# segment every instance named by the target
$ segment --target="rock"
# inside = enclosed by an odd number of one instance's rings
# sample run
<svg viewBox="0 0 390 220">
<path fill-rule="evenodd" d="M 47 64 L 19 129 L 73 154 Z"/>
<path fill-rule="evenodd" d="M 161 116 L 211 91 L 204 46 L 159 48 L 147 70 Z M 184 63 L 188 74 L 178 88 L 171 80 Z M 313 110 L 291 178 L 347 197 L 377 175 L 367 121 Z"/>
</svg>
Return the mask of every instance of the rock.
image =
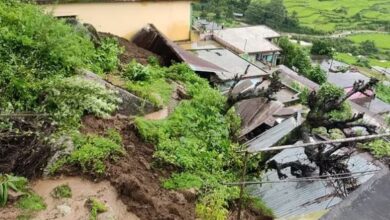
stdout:
<svg viewBox="0 0 390 220">
<path fill-rule="evenodd" d="M 192 188 L 191 189 L 183 190 L 180 191 L 180 193 L 182 193 L 187 201 L 190 202 L 194 202 L 197 198 L 197 193 L 196 189 Z"/>
<path fill-rule="evenodd" d="M 97 215 L 97 220 L 118 220 L 118 219 L 115 214 L 116 213 L 114 213 L 110 211 L 106 211 L 108 212 L 101 213 Z"/>
<path fill-rule="evenodd" d="M 176 192 L 172 192 L 172 193 L 174 197 L 174 202 L 181 205 L 183 204 L 187 204 L 185 203 L 187 202 L 185 197 L 182 193 Z"/>
<path fill-rule="evenodd" d="M 74 145 L 72 139 L 68 136 L 63 136 L 55 140 L 55 141 L 52 145 L 52 151 L 55 152 L 53 156 L 49 159 L 47 164 L 43 172 L 43 176 L 49 176 L 50 174 L 50 169 L 58 160 L 64 156 L 69 155 L 73 152 L 74 148 Z"/>
<path fill-rule="evenodd" d="M 187 92 L 184 86 L 179 84 L 176 89 L 176 91 L 178 95 L 181 99 L 189 99 L 191 98 L 189 94 Z"/>
<path fill-rule="evenodd" d="M 65 204 L 61 205 L 59 205 L 55 208 L 60 212 L 60 214 L 63 216 L 61 217 L 66 216 L 70 214 L 72 210 L 71 207 Z"/>
<path fill-rule="evenodd" d="M 117 92 L 118 96 L 122 99 L 122 103 L 120 103 L 117 113 L 127 116 L 132 116 L 142 114 L 142 115 L 157 111 L 159 109 L 150 102 L 139 97 L 119 87 L 115 86 L 104 80 L 100 77 L 94 73 L 86 70 L 81 70 L 82 74 L 83 74 L 85 79 L 96 82 L 100 84 L 113 91 Z"/>
<path fill-rule="evenodd" d="M 16 201 L 23 195 L 25 194 L 21 192 L 15 192 L 14 190 L 10 189 L 8 192 L 8 202 L 11 203 L 15 202 Z"/>
<path fill-rule="evenodd" d="M 140 162 L 144 165 L 147 170 L 150 170 L 151 169 L 150 165 L 144 158 L 140 158 Z"/>
</svg>

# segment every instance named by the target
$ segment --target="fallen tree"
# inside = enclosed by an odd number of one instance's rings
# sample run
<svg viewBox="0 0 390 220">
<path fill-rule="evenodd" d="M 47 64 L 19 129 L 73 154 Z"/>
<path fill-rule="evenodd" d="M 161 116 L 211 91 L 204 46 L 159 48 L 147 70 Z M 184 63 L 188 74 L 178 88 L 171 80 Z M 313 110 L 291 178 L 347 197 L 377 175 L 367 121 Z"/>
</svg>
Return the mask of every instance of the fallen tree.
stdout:
<svg viewBox="0 0 390 220">
<path fill-rule="evenodd" d="M 50 135 L 55 129 L 49 120 L 38 115 L 32 115 L 20 117 L 16 117 L 12 115 L 0 117 L 0 173 L 12 173 L 30 178 L 34 178 L 42 174 L 43 169 L 52 153 L 49 141 L 46 137 L 49 137 Z"/>
<path fill-rule="evenodd" d="M 233 80 L 233 83 L 229 89 L 227 95 L 227 100 L 223 112 L 227 112 L 237 103 L 241 101 L 256 98 L 262 97 L 267 99 L 268 101 L 275 100 L 274 95 L 276 93 L 283 87 L 283 84 L 280 82 L 279 73 L 280 72 L 276 71 L 267 79 L 263 78 L 252 87 L 241 91 L 235 92 L 235 89 L 239 83 L 243 81 L 246 74 L 247 74 L 249 68 L 249 64 L 244 73 L 240 76 L 237 74 Z M 268 86 L 264 86 L 264 84 L 267 80 L 271 83 Z"/>
<path fill-rule="evenodd" d="M 364 114 L 361 113 L 352 115 L 350 108 L 347 102 L 348 98 L 357 93 L 363 93 L 367 90 L 372 88 L 378 81 L 377 79 L 372 79 L 368 82 L 358 81 L 354 83 L 353 87 L 348 93 L 344 94 L 343 90 L 329 84 L 325 84 L 317 91 L 312 91 L 307 98 L 307 105 L 310 109 L 306 117 L 306 121 L 299 126 L 288 141 L 292 144 L 301 139 L 305 143 L 315 142 L 313 129 L 324 127 L 328 133 L 335 130 L 339 131 L 346 137 L 355 137 L 362 133 L 374 134 L 376 131 L 376 126 L 368 124 L 362 121 Z M 338 144 L 328 145 L 320 145 L 316 147 L 305 148 L 304 152 L 311 164 L 303 164 L 299 160 L 286 163 L 279 163 L 274 160 L 268 162 L 268 167 L 276 170 L 280 179 L 284 179 L 288 176 L 281 171 L 289 166 L 291 170 L 291 175 L 298 177 L 308 177 L 312 175 L 315 170 L 319 169 L 319 175 L 321 176 L 329 174 L 350 173 L 346 161 L 355 152 L 358 141 L 351 141 Z M 345 189 L 342 193 L 346 193 L 350 190 L 356 187 L 356 179 L 353 178 L 343 179 L 340 189 Z"/>
</svg>

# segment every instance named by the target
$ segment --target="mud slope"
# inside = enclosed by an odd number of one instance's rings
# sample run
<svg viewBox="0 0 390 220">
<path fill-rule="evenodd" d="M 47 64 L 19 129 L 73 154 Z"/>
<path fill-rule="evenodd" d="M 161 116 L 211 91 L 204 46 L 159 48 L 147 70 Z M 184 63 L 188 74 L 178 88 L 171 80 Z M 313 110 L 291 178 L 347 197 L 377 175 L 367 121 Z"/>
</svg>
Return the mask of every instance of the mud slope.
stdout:
<svg viewBox="0 0 390 220">
<path fill-rule="evenodd" d="M 153 168 L 152 164 L 154 148 L 152 145 L 144 143 L 137 135 L 131 121 L 123 118 L 103 119 L 99 119 L 92 116 L 88 116 L 83 119 L 83 125 L 82 132 L 87 133 L 95 133 L 102 134 L 106 130 L 110 128 L 116 128 L 121 132 L 123 139 L 123 143 L 127 152 L 126 155 L 115 162 L 111 162 L 107 164 L 107 168 L 106 177 L 117 190 L 122 200 L 127 207 L 129 211 L 135 214 L 141 219 L 149 220 L 150 219 L 156 220 L 161 219 L 184 219 L 186 220 L 195 219 L 195 204 L 196 198 L 195 194 L 189 191 L 181 193 L 174 191 L 170 191 L 162 188 L 160 180 L 169 175 L 168 171 L 164 171 Z"/>
<path fill-rule="evenodd" d="M 159 58 L 159 56 L 151 52 L 140 47 L 139 47 L 130 41 L 124 38 L 114 35 L 110 33 L 104 33 L 100 32 L 99 35 L 101 37 L 111 37 L 117 39 L 120 46 L 124 48 L 124 49 L 123 53 L 119 56 L 121 63 L 126 64 L 134 60 L 142 64 L 147 64 L 148 58 L 151 56 L 155 56 L 153 57 Z"/>
</svg>

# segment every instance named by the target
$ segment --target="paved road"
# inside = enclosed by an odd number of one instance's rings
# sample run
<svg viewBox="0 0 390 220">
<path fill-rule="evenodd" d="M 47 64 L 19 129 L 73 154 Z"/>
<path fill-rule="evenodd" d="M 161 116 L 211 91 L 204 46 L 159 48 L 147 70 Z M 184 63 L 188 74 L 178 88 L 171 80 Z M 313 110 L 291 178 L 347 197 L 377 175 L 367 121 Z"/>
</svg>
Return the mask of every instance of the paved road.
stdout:
<svg viewBox="0 0 390 220">
<path fill-rule="evenodd" d="M 344 31 L 327 35 L 310 35 L 306 34 L 288 33 L 282 33 L 289 36 L 296 36 L 307 37 L 326 38 L 339 38 L 349 36 L 347 35 L 359 34 L 368 33 L 366 34 L 372 33 L 389 34 L 389 32 L 378 31 L 368 30 L 352 30 L 348 31 Z"/>
<path fill-rule="evenodd" d="M 390 220 L 390 174 L 388 171 L 387 173 L 376 179 L 372 182 L 370 181 L 359 188 L 350 195 L 350 197 L 345 200 L 341 203 L 335 207 L 320 220 Z"/>
</svg>

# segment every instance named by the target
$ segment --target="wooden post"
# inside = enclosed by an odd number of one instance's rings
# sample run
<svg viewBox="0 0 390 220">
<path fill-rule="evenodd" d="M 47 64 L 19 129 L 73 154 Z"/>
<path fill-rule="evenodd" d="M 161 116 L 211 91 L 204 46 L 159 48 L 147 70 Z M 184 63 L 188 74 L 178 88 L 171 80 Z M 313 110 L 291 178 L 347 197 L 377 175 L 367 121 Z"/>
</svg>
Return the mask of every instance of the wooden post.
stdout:
<svg viewBox="0 0 390 220">
<path fill-rule="evenodd" d="M 241 219 L 241 215 L 242 203 L 244 191 L 245 183 L 245 178 L 247 167 L 247 163 L 249 155 L 249 154 L 247 151 L 244 156 L 244 164 L 241 177 L 240 184 L 240 194 L 238 208 L 237 220 L 239 220 Z"/>
</svg>

